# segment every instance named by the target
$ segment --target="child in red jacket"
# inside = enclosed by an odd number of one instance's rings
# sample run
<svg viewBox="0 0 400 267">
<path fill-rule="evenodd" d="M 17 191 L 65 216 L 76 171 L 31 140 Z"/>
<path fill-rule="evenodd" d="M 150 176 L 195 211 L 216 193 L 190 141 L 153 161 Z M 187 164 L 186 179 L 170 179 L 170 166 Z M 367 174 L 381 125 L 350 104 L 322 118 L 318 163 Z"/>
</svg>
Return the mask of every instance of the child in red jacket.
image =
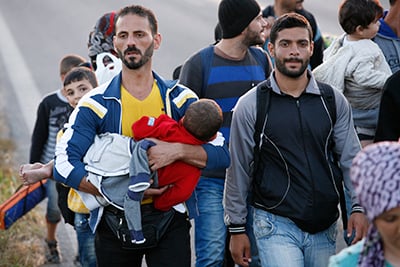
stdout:
<svg viewBox="0 0 400 267">
<path fill-rule="evenodd" d="M 132 125 L 135 140 L 140 140 L 150 137 L 169 142 L 177 142 L 196 145 L 203 144 L 215 139 L 217 133 L 222 124 L 222 111 L 215 101 L 208 99 L 202 99 L 190 105 L 181 121 L 177 122 L 166 115 L 162 115 L 157 118 L 149 117 L 143 117 Z M 189 199 L 193 192 L 200 176 L 201 170 L 194 166 L 181 161 L 177 161 L 165 167 L 158 170 L 153 180 L 156 186 L 161 187 L 168 185 L 170 187 L 162 194 L 154 199 L 154 208 L 162 210 L 168 210 L 175 205 L 183 202 Z M 139 244 L 145 242 L 141 228 L 140 204 L 143 196 L 143 192 L 150 186 L 150 173 L 147 164 L 143 170 L 136 157 L 132 157 L 129 174 L 130 176 L 130 184 L 128 188 L 128 196 L 131 200 L 127 206 L 126 200 L 124 206 L 125 210 L 134 210 L 132 218 L 127 218 L 128 226 L 131 232 L 132 242 Z M 149 140 L 142 140 L 134 146 L 146 150 L 156 144 Z"/>
</svg>

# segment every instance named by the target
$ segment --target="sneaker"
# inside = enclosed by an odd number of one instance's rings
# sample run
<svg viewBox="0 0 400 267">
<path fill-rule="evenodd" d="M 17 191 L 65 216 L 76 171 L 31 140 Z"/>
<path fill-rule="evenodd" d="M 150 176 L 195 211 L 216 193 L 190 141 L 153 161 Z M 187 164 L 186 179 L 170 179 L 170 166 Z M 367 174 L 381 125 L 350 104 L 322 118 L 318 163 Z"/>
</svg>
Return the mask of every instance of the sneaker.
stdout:
<svg viewBox="0 0 400 267">
<path fill-rule="evenodd" d="M 52 241 L 49 241 L 45 240 L 48 246 L 48 252 L 46 255 L 46 259 L 48 263 L 60 264 L 60 257 L 58 249 L 57 242 L 56 240 Z"/>
</svg>

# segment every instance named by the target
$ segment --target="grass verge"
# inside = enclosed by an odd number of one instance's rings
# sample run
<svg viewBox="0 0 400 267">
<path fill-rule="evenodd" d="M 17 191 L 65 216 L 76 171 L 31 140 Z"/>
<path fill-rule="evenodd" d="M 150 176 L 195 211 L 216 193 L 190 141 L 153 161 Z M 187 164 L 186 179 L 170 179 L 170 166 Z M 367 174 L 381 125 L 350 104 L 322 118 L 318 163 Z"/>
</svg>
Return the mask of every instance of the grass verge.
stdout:
<svg viewBox="0 0 400 267">
<path fill-rule="evenodd" d="M 39 266 L 44 263 L 44 246 L 45 226 L 44 219 L 40 207 L 36 207 L 16 222 L 8 230 L 0 230 L 0 267 Z M 18 174 L 13 168 L 13 155 L 15 148 L 13 142 L 7 139 L 0 139 L 0 203 L 2 203 L 10 197 L 16 190 L 21 183 L 19 179 Z"/>
</svg>

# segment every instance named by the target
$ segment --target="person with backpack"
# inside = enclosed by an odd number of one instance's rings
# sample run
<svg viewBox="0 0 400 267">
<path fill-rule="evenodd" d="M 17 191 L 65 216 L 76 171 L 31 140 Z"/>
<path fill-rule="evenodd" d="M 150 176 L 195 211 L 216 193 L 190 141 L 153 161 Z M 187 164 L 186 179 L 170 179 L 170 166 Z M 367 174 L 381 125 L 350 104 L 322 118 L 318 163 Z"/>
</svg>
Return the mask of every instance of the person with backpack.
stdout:
<svg viewBox="0 0 400 267">
<path fill-rule="evenodd" d="M 228 142 L 229 136 L 232 109 L 237 102 L 238 98 L 267 77 L 271 70 L 271 64 L 268 56 L 262 49 L 254 46 L 262 45 L 267 37 L 266 29 L 268 25 L 262 16 L 259 4 L 254 0 L 222 0 L 219 5 L 218 12 L 219 24 L 222 31 L 222 39 L 214 45 L 209 46 L 195 53 L 184 63 L 179 78 L 181 83 L 192 89 L 201 98 L 210 98 L 215 100 L 222 108 L 224 120 L 221 131 Z M 203 172 L 195 191 L 197 197 L 199 216 L 194 218 L 195 226 L 195 238 L 196 266 L 223 266 L 227 231 L 223 217 L 222 199 L 225 181 L 225 169 L 221 169 L 217 172 L 210 172 L 206 168 Z"/>
<path fill-rule="evenodd" d="M 328 85 L 316 82 L 311 71 L 307 69 L 313 51 L 312 32 L 310 25 L 306 18 L 296 13 L 287 13 L 278 18 L 272 26 L 268 48 L 271 56 L 275 58 L 275 68 L 268 79 L 242 96 L 234 109 L 231 128 L 230 145 L 231 164 L 227 171 L 224 196 L 225 221 L 231 234 L 231 252 L 235 263 L 247 267 L 252 259 L 249 240 L 246 234 L 247 203 L 250 192 L 253 209 L 253 229 L 262 266 L 327 266 L 330 256 L 336 252 L 336 224 L 339 214 L 338 206 L 343 185 L 352 193 L 352 212 L 347 224 L 348 235 L 355 228 L 354 244 L 366 235 L 367 221 L 362 209 L 357 203 L 349 177 L 349 170 L 352 160 L 360 149 L 360 144 L 354 129 L 350 105 L 342 94 Z"/>
</svg>

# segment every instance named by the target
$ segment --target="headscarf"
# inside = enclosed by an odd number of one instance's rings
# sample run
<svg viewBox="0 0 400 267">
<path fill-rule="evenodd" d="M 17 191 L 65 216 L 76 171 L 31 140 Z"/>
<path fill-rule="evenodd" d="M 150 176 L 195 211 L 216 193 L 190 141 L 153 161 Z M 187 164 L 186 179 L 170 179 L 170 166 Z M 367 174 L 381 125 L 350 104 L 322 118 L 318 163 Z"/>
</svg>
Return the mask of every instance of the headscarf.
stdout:
<svg viewBox="0 0 400 267">
<path fill-rule="evenodd" d="M 390 142 L 386 141 L 367 146 L 354 158 L 350 173 L 352 182 L 360 203 L 365 209 L 366 215 L 370 223 L 365 243 L 358 262 L 358 266 L 366 267 L 368 266 L 383 267 L 385 263 L 382 240 L 376 227 L 374 226 L 373 221 L 381 214 L 392 209 L 400 206 L 400 144 L 396 142 Z"/>
<path fill-rule="evenodd" d="M 107 52 L 114 53 L 113 41 L 113 37 L 115 33 L 115 29 L 114 24 L 115 24 L 116 12 L 110 12 L 101 16 L 97 21 L 95 25 L 93 30 L 89 33 L 88 48 L 88 55 L 95 63 L 96 56 L 101 53 Z M 96 69 L 96 66 L 93 68 Z"/>
</svg>

